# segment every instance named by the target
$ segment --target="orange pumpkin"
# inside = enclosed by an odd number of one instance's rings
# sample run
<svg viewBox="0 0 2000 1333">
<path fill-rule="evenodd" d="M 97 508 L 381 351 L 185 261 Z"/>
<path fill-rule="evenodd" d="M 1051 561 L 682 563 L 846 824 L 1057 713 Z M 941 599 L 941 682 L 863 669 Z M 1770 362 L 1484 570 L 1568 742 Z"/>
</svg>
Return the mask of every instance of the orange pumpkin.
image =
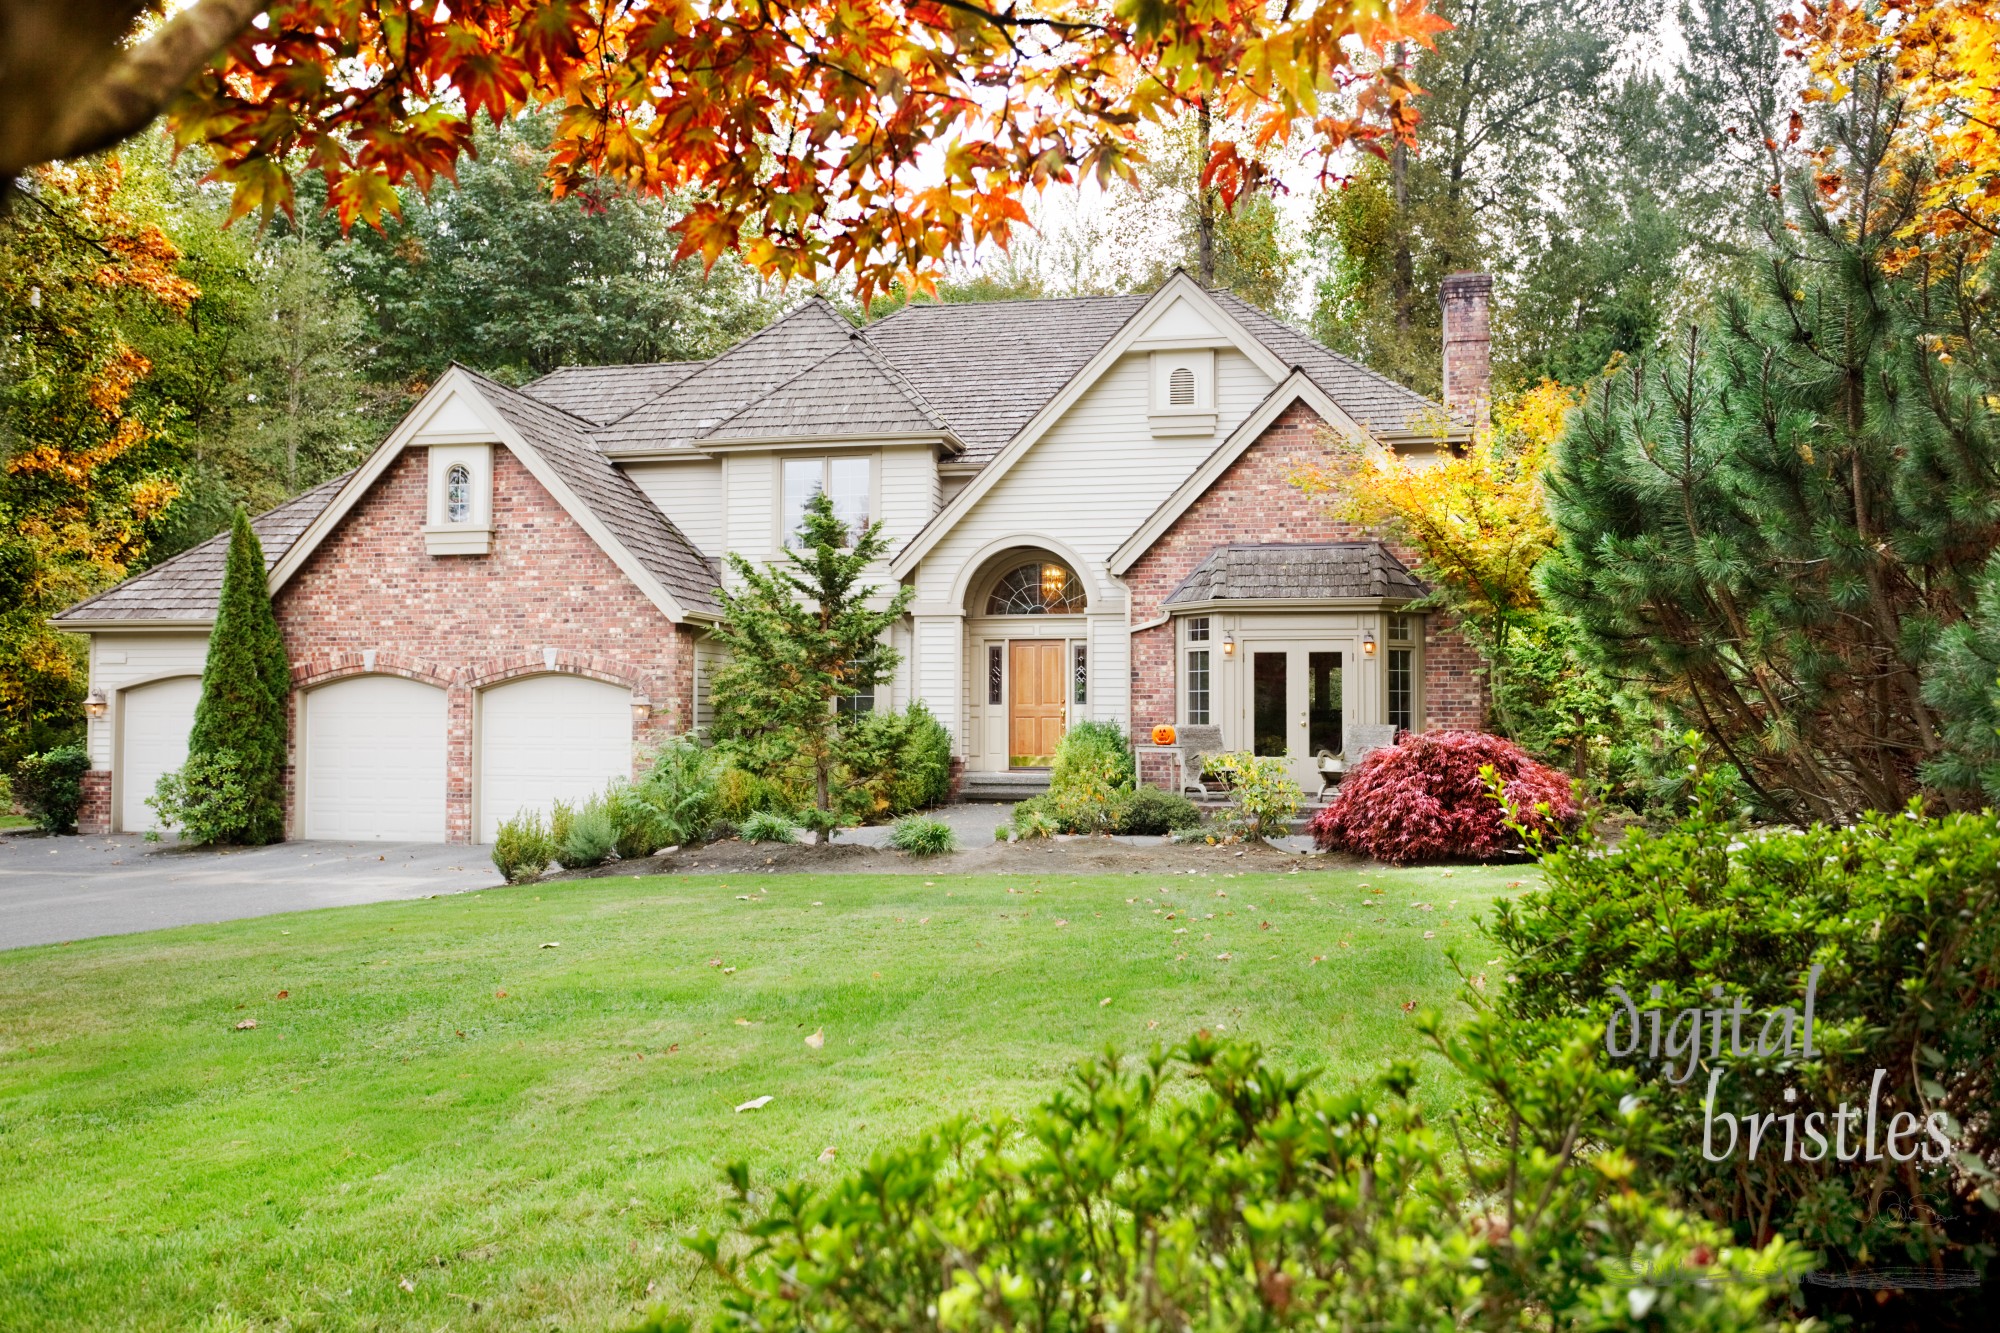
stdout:
<svg viewBox="0 0 2000 1333">
<path fill-rule="evenodd" d="M 1151 734 L 1153 743 L 1158 746 L 1168 746 L 1173 745 L 1176 739 L 1176 731 L 1174 727 L 1167 725 L 1161 725 L 1153 728 Z"/>
</svg>

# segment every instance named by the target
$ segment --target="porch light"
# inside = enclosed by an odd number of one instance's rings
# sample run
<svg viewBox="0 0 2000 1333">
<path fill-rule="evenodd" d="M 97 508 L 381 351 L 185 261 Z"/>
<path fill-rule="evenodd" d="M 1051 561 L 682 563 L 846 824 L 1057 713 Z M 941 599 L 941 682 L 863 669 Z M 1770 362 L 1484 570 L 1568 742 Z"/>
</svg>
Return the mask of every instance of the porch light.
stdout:
<svg viewBox="0 0 2000 1333">
<path fill-rule="evenodd" d="M 88 718 L 92 720 L 100 720 L 108 714 L 108 699 L 102 690 L 93 690 L 86 698 L 84 702 L 84 710 Z"/>
<path fill-rule="evenodd" d="M 1236 645 L 1233 634 L 1225 634 L 1222 645 L 1222 649 L 1225 657 L 1230 657 L 1234 655 Z"/>
<path fill-rule="evenodd" d="M 652 706 L 649 699 L 642 695 L 635 695 L 632 700 L 632 715 L 635 723 L 643 723 L 650 718 L 652 711 Z"/>
<path fill-rule="evenodd" d="M 1377 642 L 1372 630 L 1365 632 L 1362 644 L 1364 656 L 1372 658 L 1377 654 Z"/>
</svg>

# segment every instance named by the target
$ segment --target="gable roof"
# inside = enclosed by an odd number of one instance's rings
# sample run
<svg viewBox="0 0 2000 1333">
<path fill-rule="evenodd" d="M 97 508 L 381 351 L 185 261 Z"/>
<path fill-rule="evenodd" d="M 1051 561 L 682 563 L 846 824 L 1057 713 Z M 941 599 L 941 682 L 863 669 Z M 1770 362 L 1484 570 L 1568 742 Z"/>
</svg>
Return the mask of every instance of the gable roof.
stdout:
<svg viewBox="0 0 2000 1333">
<path fill-rule="evenodd" d="M 1218 547 L 1169 594 L 1162 606 L 1179 607 L 1231 601 L 1275 601 L 1416 600 L 1429 591 L 1379 540 L 1350 542 L 1297 544 L 1234 544 Z"/>
<path fill-rule="evenodd" d="M 185 623 L 192 629 L 212 624 L 225 570 L 230 533 L 226 530 L 52 616 L 51 623 L 70 630 L 96 625 Z M 262 548 L 267 571 L 280 560 L 352 474 L 348 473 L 330 480 L 250 520 Z"/>
<path fill-rule="evenodd" d="M 985 464 L 1052 399 L 1149 299 L 1145 294 L 975 303 L 909 305 L 865 329 L 865 336 L 939 411 L 966 447 L 963 462 Z"/>
<path fill-rule="evenodd" d="M 543 402 L 461 367 L 461 371 L 478 385 L 482 397 L 501 415 L 641 564 L 665 587 L 684 611 L 714 615 L 721 608 L 715 594 L 721 585 L 716 570 L 624 471 L 614 466 L 590 440 L 586 423 Z"/>
<path fill-rule="evenodd" d="M 1356 423 L 1377 438 L 1433 437 L 1442 429 L 1450 439 L 1465 434 L 1465 423 L 1452 420 L 1443 406 L 1365 366 L 1335 352 L 1231 292 L 1217 291 L 1210 294 L 1256 338 L 1288 364 L 1301 370 Z"/>
</svg>

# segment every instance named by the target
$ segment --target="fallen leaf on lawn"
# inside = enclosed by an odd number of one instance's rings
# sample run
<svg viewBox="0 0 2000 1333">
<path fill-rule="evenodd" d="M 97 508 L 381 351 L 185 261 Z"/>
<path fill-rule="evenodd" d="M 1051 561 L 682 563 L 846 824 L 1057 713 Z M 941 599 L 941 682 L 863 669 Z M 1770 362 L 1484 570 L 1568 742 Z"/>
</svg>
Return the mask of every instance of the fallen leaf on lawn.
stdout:
<svg viewBox="0 0 2000 1333">
<path fill-rule="evenodd" d="M 679 1043 L 672 1043 L 668 1048 L 668 1053 L 676 1053 L 680 1048 Z"/>
<path fill-rule="evenodd" d="M 1482 973 L 1475 976 L 1472 983 L 1475 989 L 1483 991 L 1486 985 L 1484 974 Z"/>
<path fill-rule="evenodd" d="M 1417 1000 L 1411 1000 L 1404 1003 L 1400 1006 L 1402 1012 L 1407 1014 L 1413 1011 L 1417 1006 Z"/>
<path fill-rule="evenodd" d="M 1350 942 L 1346 940 L 1339 941 L 1339 948 L 1351 948 Z"/>
<path fill-rule="evenodd" d="M 879 971 L 871 972 L 871 977 L 875 979 L 880 979 L 882 975 Z"/>
<path fill-rule="evenodd" d="M 1156 1029 L 1159 1025 L 1157 1020 L 1149 1020 L 1147 1024 L 1148 1031 Z"/>
<path fill-rule="evenodd" d="M 925 917 L 919 919 L 919 924 L 927 924 L 931 918 Z"/>
<path fill-rule="evenodd" d="M 1430 939 L 1435 937 L 1435 931 L 1425 931 L 1423 934 L 1423 938 Z"/>
<path fill-rule="evenodd" d="M 755 1025 L 752 1020 L 740 1017 L 734 1019 L 735 1025 L 747 1026 L 751 1026 Z"/>
<path fill-rule="evenodd" d="M 1271 930 L 1271 923 L 1265 921 L 1260 924 L 1260 929 L 1265 930 Z"/>
<path fill-rule="evenodd" d="M 503 989 L 495 991 L 495 998 L 505 999 L 508 993 Z"/>
<path fill-rule="evenodd" d="M 769 1095 L 764 1095 L 752 1099 L 736 1106 L 735 1111 L 739 1113 L 761 1109 L 772 1101 L 773 1097 Z"/>
<path fill-rule="evenodd" d="M 1503 960 L 1498 958 L 1488 961 L 1487 966 L 1498 966 L 1502 964 Z"/>
<path fill-rule="evenodd" d="M 1524 881 L 1516 880 L 1506 882 L 1505 888 L 1518 888 L 1523 886 Z"/>
<path fill-rule="evenodd" d="M 1112 1002 L 1110 997 L 1105 997 L 1100 1000 L 1100 1007 L 1109 1006 Z"/>
<path fill-rule="evenodd" d="M 1176 928 L 1172 933 L 1176 935 L 1187 933 L 1187 928 L 1184 927 L 1180 928 Z"/>
<path fill-rule="evenodd" d="M 559 942 L 546 942 L 539 946 L 542 949 L 552 949 L 561 947 Z"/>
<path fill-rule="evenodd" d="M 1450 869 L 1446 869 L 1439 872 L 1443 877 L 1452 877 L 1456 872 Z"/>
<path fill-rule="evenodd" d="M 833 1146 L 827 1146 L 818 1156 L 817 1160 L 822 1163 L 829 1163 L 835 1160 L 837 1153 L 837 1149 Z"/>
<path fill-rule="evenodd" d="M 244 1030 L 254 1029 L 258 1026 L 257 1021 L 253 1018 L 247 1018 L 235 1024 L 235 1030 L 241 1031 Z"/>
<path fill-rule="evenodd" d="M 814 900 L 811 905 L 815 906 L 819 906 L 823 905 L 823 901 Z"/>
<path fill-rule="evenodd" d="M 289 990 L 282 990 L 277 993 L 276 998 L 280 1000 L 288 999 L 289 995 Z"/>
<path fill-rule="evenodd" d="M 407 1277 L 400 1280 L 399 1285 L 402 1290 L 407 1293 L 413 1293 L 415 1290 L 415 1285 L 413 1281 Z"/>
<path fill-rule="evenodd" d="M 1058 927 L 1066 926 L 1068 923 L 1067 919 L 1057 918 L 1053 924 Z"/>
<path fill-rule="evenodd" d="M 1227 896 L 1226 892 L 1218 889 L 1215 894 L 1216 897 L 1221 898 L 1226 898 Z"/>
<path fill-rule="evenodd" d="M 735 973 L 738 969 L 732 966 L 722 968 L 722 973 L 726 975 Z"/>
<path fill-rule="evenodd" d="M 718 967 L 722 966 L 722 960 L 718 957 L 709 959 L 707 965 L 713 967 Z"/>
<path fill-rule="evenodd" d="M 1222 961 L 1229 961 L 1231 958 L 1231 954 L 1226 951 L 1216 956 L 1217 960 Z"/>
<path fill-rule="evenodd" d="M 1316 965 L 1318 962 L 1323 961 L 1324 955 L 1314 955 L 1310 960 L 1308 966 Z"/>
<path fill-rule="evenodd" d="M 740 894 L 736 895 L 736 899 L 742 901 L 750 901 L 750 895 Z"/>
<path fill-rule="evenodd" d="M 809 1035 L 803 1039 L 806 1046 L 815 1050 L 823 1048 L 824 1043 L 823 1028 Z"/>
</svg>

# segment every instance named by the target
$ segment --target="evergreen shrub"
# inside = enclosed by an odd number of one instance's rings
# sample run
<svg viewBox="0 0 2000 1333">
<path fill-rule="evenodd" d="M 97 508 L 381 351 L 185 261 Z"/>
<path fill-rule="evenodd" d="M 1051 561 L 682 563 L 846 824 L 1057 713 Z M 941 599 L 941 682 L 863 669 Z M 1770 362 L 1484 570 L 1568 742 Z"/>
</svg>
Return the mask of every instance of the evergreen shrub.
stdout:
<svg viewBox="0 0 2000 1333">
<path fill-rule="evenodd" d="M 287 752 L 291 682 L 289 659 L 272 610 L 263 553 L 245 512 L 239 508 L 235 514 L 215 623 L 211 633 L 188 749 L 190 756 L 234 754 L 246 796 L 241 823 L 231 828 L 212 828 L 213 841 L 259 844 L 281 840 L 284 835 L 284 774 Z"/>
<path fill-rule="evenodd" d="M 533 882 L 541 877 L 555 857 L 555 843 L 541 814 L 534 811 L 523 811 L 498 826 L 492 852 L 492 860 L 496 868 L 509 883 L 519 884 Z"/>
<path fill-rule="evenodd" d="M 1690 814 L 1656 834 L 1634 829 L 1614 848 L 1585 836 L 1556 847 L 1523 830 L 1542 850 L 1539 889 L 1499 902 L 1488 934 L 1499 944 L 1510 983 L 1496 1001 L 1523 1041 L 1587 1014 L 1603 1053 L 1630 1046 L 1634 1020 L 1650 1033 L 1657 1009 L 1664 1059 L 1651 1059 L 1649 1038 L 1615 1064 L 1630 1070 L 1677 1152 L 1663 1167 L 1665 1184 L 1743 1239 L 1781 1233 L 1824 1254 L 1829 1269 L 1877 1266 L 1962 1267 L 2000 1254 L 2000 1120 L 1996 1120 L 1994 1053 L 2000 1050 L 2000 819 L 1991 811 L 1926 820 L 1916 812 L 1868 815 L 1852 826 L 1755 831 L 1742 824 L 1726 779 L 1710 771 L 1699 775 Z M 1742 1141 L 1716 1161 L 1703 1148 L 1748 1136 L 1706 1116 L 1709 1079 L 1719 1074 L 1713 1108 L 1730 1116 L 1778 1114 L 1754 1163 Z M 1725 1011 L 1718 1034 L 1705 1032 L 1698 1050 L 1674 1041 L 1676 1020 L 1693 1010 Z M 1915 1161 L 1892 1160 L 1886 1135 L 1898 1114 L 1917 1122 Z M 1833 1117 L 1842 1103 L 1870 1113 L 1873 1138 L 1857 1118 L 1843 1136 L 1853 1160 L 1840 1161 Z M 1784 1160 L 1788 1135 L 1802 1154 L 1812 1151 L 1805 1115 L 1824 1115 L 1822 1161 Z M 1936 1112 L 1956 1154 L 1945 1156 L 1923 1127 Z M 1765 1022 L 1787 1005 L 1801 1026 L 1786 1051 L 1783 1024 Z M 1804 1013 L 1813 1013 L 1814 1056 L 1804 1053 Z M 1747 1010 L 1737 1054 L 1737 997 Z"/>
<path fill-rule="evenodd" d="M 943 804 L 950 792 L 950 735 L 923 703 L 915 702 L 904 711 L 880 710 L 861 715 L 850 723 L 840 738 L 843 786 L 852 797 L 847 803 L 858 818 L 871 819 L 899 816 Z"/>
<path fill-rule="evenodd" d="M 728 1167 L 736 1218 L 730 1234 L 702 1233 L 687 1242 L 714 1272 L 722 1306 L 712 1328 L 765 1333 L 867 1329 L 943 1329 L 958 1333 L 1052 1333 L 1086 1330 L 1526 1329 L 1551 1327 L 1718 1332 L 1783 1329 L 1786 1283 L 1807 1261 L 1797 1248 L 1779 1240 L 1757 1252 L 1730 1246 L 1718 1228 L 1665 1206 L 1635 1163 L 1651 1128 L 1643 1108 L 1620 1107 L 1625 1078 L 1594 1069 L 1587 1037 L 1535 1055 L 1434 1036 L 1469 1083 L 1490 1095 L 1506 1088 L 1514 1113 L 1492 1109 L 1499 1141 L 1438 1131 L 1414 1105 L 1411 1065 L 1397 1063 L 1381 1081 L 1349 1091 L 1324 1090 L 1243 1043 L 1220 1044 L 1201 1034 L 1176 1052 L 1131 1061 L 1107 1051 L 1022 1119 L 954 1120 L 822 1184 L 809 1178 L 753 1189 L 747 1167 Z M 686 1331 L 686 1316 L 660 1316 L 647 1329 Z"/>
<path fill-rule="evenodd" d="M 1164 835 L 1198 827 L 1203 822 L 1199 808 L 1184 794 L 1149 786 L 1141 786 L 1114 803 L 1114 832 L 1131 835 Z"/>
<path fill-rule="evenodd" d="M 618 828 L 604 797 L 596 795 L 574 809 L 557 802 L 557 808 L 567 815 L 561 822 L 561 834 L 555 838 L 555 860 L 566 869 L 581 869 L 603 864 L 617 848 Z"/>
<path fill-rule="evenodd" d="M 83 798 L 81 778 L 91 764 L 82 746 L 68 745 L 24 757 L 17 766 L 13 779 L 13 794 L 27 816 L 46 832 L 57 834 L 74 833 Z"/>
<path fill-rule="evenodd" d="M 1491 769 L 1528 826 L 1551 833 L 1575 827 L 1581 815 L 1568 777 L 1530 758 L 1516 743 L 1480 732 L 1433 732 L 1407 736 L 1396 745 L 1375 751 L 1345 776 L 1333 801 L 1315 816 L 1309 828 L 1321 850 L 1348 850 L 1393 864 L 1458 857 L 1492 858 L 1522 846 L 1501 803 L 1489 790 L 1482 770 Z"/>
<path fill-rule="evenodd" d="M 183 840 L 194 845 L 233 841 L 253 818 L 253 795 L 246 782 L 241 761 L 232 751 L 191 753 L 180 769 L 162 775 L 145 803 L 153 808 L 163 826 L 178 828 Z"/>
</svg>

